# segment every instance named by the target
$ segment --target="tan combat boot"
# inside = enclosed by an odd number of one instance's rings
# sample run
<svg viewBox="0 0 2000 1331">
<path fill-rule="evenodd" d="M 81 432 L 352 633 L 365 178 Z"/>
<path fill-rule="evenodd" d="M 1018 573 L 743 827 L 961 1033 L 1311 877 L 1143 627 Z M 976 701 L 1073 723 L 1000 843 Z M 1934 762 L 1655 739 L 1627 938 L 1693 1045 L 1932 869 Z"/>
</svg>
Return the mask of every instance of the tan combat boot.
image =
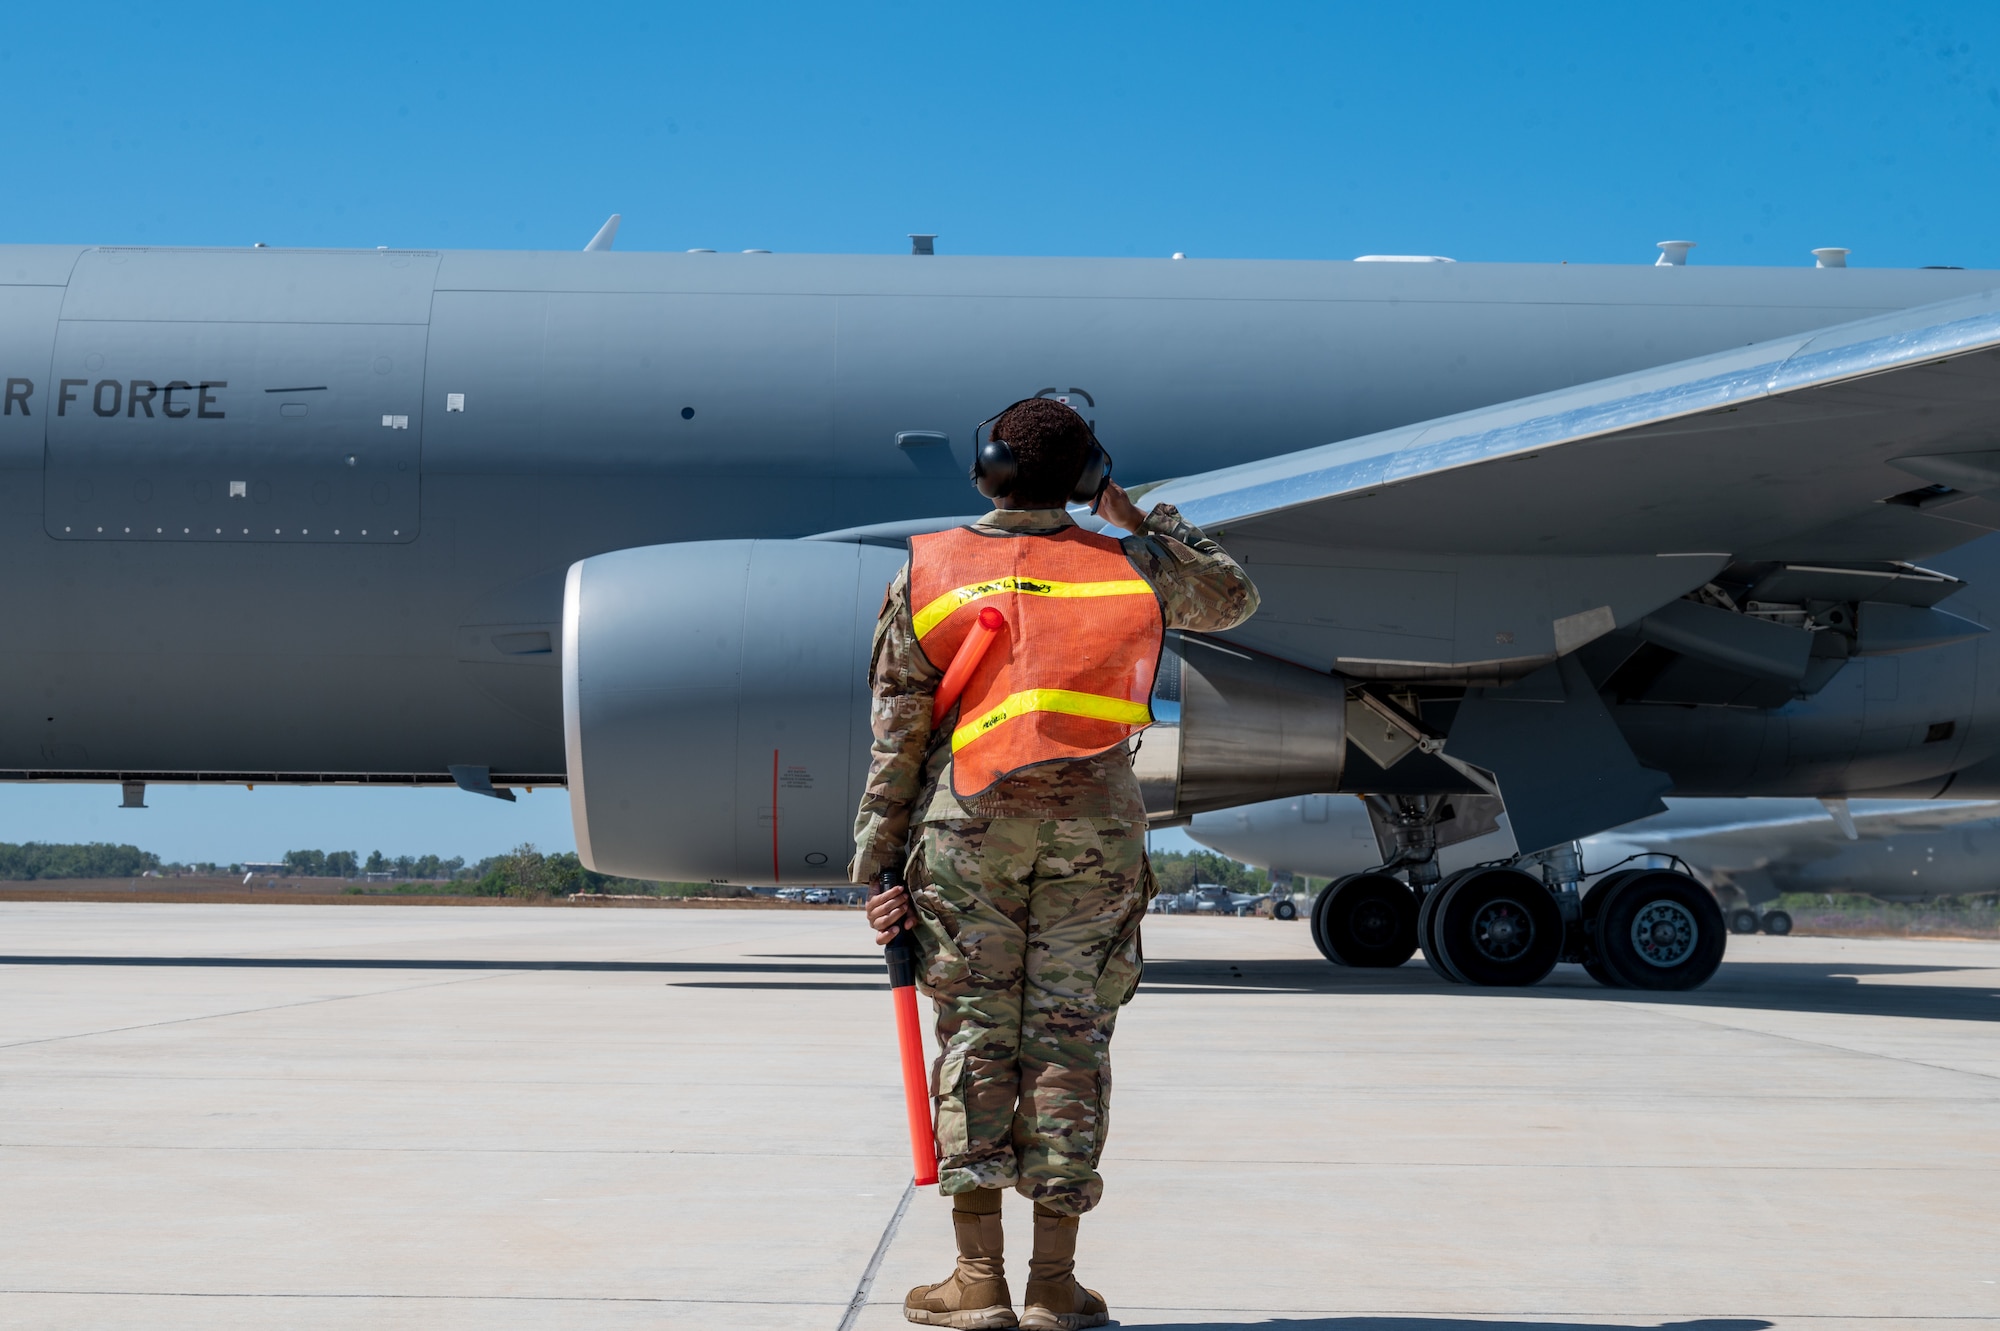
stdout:
<svg viewBox="0 0 2000 1331">
<path fill-rule="evenodd" d="M 1034 1212 L 1034 1241 L 1028 1282 L 1019 1324 L 1023 1331 L 1074 1331 L 1106 1325 L 1109 1320 L 1108 1308 L 1100 1293 L 1083 1288 L 1074 1278 L 1074 1259 L 1079 1219 L 1046 1211 L 1038 1202 Z"/>
<path fill-rule="evenodd" d="M 906 1319 L 915 1323 L 977 1331 L 993 1328 L 1015 1328 L 1018 1324 L 1004 1276 L 1000 1189 L 980 1189 L 955 1196 L 952 1217 L 959 1257 L 952 1275 L 938 1284 L 912 1289 L 903 1304 Z"/>
</svg>

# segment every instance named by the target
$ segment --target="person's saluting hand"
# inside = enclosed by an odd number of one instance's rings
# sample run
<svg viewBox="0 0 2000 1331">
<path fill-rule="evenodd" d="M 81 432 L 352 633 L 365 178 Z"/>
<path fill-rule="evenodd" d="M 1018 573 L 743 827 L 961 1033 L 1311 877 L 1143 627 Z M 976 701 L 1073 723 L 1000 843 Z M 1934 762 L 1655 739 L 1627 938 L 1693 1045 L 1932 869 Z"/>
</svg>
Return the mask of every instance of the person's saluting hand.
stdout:
<svg viewBox="0 0 2000 1331">
<path fill-rule="evenodd" d="M 1094 513 L 1109 523 L 1129 533 L 1137 533 L 1145 519 L 1146 513 L 1138 508 L 1123 488 L 1115 482 L 1108 482 L 1093 509 Z"/>
</svg>

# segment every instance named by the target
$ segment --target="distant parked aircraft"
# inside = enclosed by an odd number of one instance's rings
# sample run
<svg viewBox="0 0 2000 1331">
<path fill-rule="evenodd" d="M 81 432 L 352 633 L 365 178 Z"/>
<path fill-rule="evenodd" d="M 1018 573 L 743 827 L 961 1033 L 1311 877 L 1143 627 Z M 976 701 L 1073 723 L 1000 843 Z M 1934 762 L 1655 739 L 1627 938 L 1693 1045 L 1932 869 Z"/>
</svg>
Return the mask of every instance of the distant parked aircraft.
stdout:
<svg viewBox="0 0 2000 1331">
<path fill-rule="evenodd" d="M 1764 907 L 1782 893 L 1796 892 L 1858 893 L 1893 902 L 2000 890 L 2000 801 L 1745 799 L 1669 799 L 1667 811 L 1583 840 L 1584 864 L 1593 877 L 1633 856 L 1678 856 L 1723 899 L 1734 932 L 1790 932 L 1789 914 Z M 1197 815 L 1187 829 L 1193 840 L 1240 861 L 1285 873 L 1338 878 L 1382 865 L 1391 848 L 1381 844 L 1362 801 L 1344 796 L 1308 795 Z M 1513 838 L 1503 822 L 1497 830 L 1440 851 L 1442 874 L 1514 854 Z"/>
</svg>

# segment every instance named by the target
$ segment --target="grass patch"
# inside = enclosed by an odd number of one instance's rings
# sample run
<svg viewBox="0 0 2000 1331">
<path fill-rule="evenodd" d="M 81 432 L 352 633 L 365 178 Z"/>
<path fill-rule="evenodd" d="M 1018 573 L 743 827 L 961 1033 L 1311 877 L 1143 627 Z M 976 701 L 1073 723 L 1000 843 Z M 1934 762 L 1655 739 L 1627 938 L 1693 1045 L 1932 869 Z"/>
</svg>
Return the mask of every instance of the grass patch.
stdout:
<svg viewBox="0 0 2000 1331">
<path fill-rule="evenodd" d="M 1792 915 L 1796 934 L 1823 936 L 1941 938 L 2000 938 L 2000 894 L 1939 898 L 1932 901 L 1908 903 L 1885 902 L 1863 896 L 1795 893 L 1781 896 L 1776 904 Z"/>
</svg>

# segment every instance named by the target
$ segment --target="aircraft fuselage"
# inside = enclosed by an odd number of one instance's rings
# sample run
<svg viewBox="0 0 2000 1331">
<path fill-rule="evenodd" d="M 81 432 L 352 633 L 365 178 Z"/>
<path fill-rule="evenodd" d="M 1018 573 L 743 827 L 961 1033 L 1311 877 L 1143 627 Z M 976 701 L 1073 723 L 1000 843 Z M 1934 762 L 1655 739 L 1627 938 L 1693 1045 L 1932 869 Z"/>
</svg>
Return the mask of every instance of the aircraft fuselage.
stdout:
<svg viewBox="0 0 2000 1331">
<path fill-rule="evenodd" d="M 1015 398 L 1053 389 L 1093 418 L 1127 485 L 1203 471 L 1995 285 L 1979 272 L 917 257 L 0 247 L 0 537 L 12 647 L 0 660 L 0 775 L 440 780 L 451 763 L 482 764 L 504 779 L 559 782 L 564 764 L 555 642 L 564 570 L 576 559 L 624 547 L 741 536 L 781 537 L 979 508 L 965 477 L 972 423 Z M 1970 706 L 1979 652 L 1973 644 L 1928 654 L 1963 688 Z M 1728 787 L 1763 779 L 1754 754 L 1717 778 Z M 2000 563 L 1975 545 L 1939 565 Z M 1701 787 L 1700 753 L 1672 758 Z"/>
</svg>

